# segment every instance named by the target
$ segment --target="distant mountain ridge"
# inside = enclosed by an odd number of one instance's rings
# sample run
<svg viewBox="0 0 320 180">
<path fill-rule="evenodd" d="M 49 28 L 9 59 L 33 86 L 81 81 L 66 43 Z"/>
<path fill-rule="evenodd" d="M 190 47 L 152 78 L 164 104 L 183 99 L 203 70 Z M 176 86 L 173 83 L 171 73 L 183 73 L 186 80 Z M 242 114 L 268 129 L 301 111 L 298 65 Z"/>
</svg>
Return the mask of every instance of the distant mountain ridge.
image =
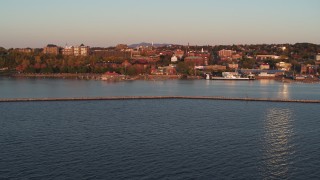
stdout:
<svg viewBox="0 0 320 180">
<path fill-rule="evenodd" d="M 152 46 L 152 43 L 142 42 L 140 43 L 136 44 L 132 44 L 128 46 L 131 48 L 135 48 L 141 46 Z M 161 47 L 171 45 L 173 44 L 164 43 L 160 44 L 162 43 L 154 43 L 153 46 L 156 47 Z"/>
</svg>

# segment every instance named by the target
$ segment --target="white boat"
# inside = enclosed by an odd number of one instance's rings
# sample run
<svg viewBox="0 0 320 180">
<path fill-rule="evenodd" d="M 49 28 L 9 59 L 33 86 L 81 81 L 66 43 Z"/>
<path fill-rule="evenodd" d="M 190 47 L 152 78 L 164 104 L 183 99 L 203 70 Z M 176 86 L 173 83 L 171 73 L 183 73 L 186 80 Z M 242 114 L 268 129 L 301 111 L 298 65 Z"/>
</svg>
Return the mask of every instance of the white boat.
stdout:
<svg viewBox="0 0 320 180">
<path fill-rule="evenodd" d="M 246 77 L 242 77 L 236 72 L 223 72 L 222 75 L 222 77 L 213 77 L 210 79 L 215 80 L 254 80 L 255 78 L 253 74 L 250 74 Z"/>
<path fill-rule="evenodd" d="M 206 80 L 210 80 L 211 78 L 210 74 L 205 74 L 206 77 L 205 78 Z"/>
</svg>

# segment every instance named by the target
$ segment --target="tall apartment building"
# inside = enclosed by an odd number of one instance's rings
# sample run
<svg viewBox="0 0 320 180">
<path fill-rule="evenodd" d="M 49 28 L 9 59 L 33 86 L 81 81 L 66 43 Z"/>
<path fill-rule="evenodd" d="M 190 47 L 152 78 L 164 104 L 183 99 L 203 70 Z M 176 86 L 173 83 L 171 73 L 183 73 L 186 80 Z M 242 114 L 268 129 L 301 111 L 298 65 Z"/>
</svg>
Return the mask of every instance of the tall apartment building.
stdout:
<svg viewBox="0 0 320 180">
<path fill-rule="evenodd" d="M 22 53 L 32 53 L 34 50 L 30 48 L 16 48 L 15 51 Z"/>
<path fill-rule="evenodd" d="M 86 46 L 82 44 L 79 46 L 75 46 L 74 49 L 74 56 L 88 56 L 90 52 L 90 47 L 88 46 Z"/>
<path fill-rule="evenodd" d="M 48 44 L 45 48 L 44 46 L 43 53 L 46 54 L 51 54 L 58 55 L 59 53 L 59 47 L 55 45 L 51 44 Z"/>
<path fill-rule="evenodd" d="M 90 53 L 90 47 L 88 46 L 86 46 L 82 44 L 79 46 L 66 46 L 66 47 L 61 50 L 63 51 L 61 51 L 63 55 L 68 56 L 88 56 Z"/>
<path fill-rule="evenodd" d="M 74 47 L 72 46 L 67 46 L 62 50 L 62 54 L 66 56 L 73 56 L 74 54 Z"/>
</svg>

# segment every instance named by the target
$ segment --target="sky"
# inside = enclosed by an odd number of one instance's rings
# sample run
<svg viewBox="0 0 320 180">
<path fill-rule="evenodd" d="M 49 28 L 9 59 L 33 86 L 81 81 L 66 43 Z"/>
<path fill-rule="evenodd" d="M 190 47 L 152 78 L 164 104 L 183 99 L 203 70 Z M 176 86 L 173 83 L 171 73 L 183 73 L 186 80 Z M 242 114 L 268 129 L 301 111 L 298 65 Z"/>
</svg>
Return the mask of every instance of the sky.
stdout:
<svg viewBox="0 0 320 180">
<path fill-rule="evenodd" d="M 320 0 L 0 0 L 0 46 L 7 48 L 38 47 L 43 47 L 49 44 L 55 44 L 61 46 L 82 44 L 97 47 L 107 47 L 122 43 L 129 44 L 144 42 L 202 45 L 256 44 L 270 43 L 289 43 L 306 42 L 320 44 Z"/>
</svg>

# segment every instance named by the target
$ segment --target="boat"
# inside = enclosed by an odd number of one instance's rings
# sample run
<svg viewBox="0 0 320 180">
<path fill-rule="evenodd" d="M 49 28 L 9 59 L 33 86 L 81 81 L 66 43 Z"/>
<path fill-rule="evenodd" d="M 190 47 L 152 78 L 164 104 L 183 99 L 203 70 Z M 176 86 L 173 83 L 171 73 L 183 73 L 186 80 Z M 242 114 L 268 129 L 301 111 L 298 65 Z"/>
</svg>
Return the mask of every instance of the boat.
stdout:
<svg viewBox="0 0 320 180">
<path fill-rule="evenodd" d="M 254 75 L 250 73 L 250 74 L 246 76 L 248 77 L 241 77 L 241 75 L 236 72 L 223 72 L 222 75 L 222 77 L 213 77 L 210 79 L 215 80 L 254 80 L 255 78 L 255 76 Z"/>
<path fill-rule="evenodd" d="M 206 80 L 210 80 L 211 79 L 211 75 L 207 73 L 206 75 L 205 73 L 205 78 Z"/>
</svg>

